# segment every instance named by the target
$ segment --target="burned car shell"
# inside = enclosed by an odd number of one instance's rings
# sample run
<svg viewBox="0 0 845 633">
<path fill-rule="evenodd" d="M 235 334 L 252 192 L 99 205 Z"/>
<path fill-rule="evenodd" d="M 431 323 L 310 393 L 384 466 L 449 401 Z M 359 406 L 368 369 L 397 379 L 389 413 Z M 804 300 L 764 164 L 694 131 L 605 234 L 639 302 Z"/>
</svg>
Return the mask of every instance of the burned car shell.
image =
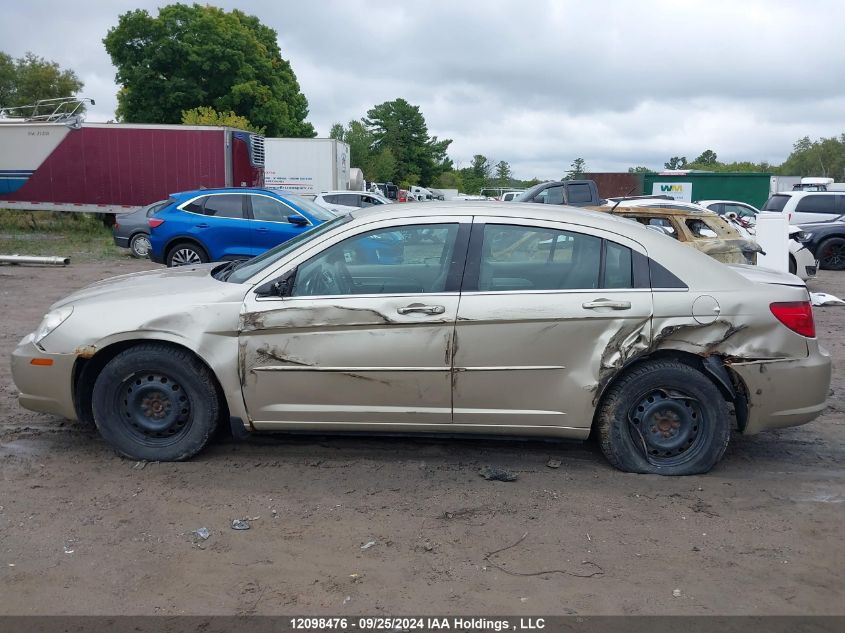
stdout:
<svg viewBox="0 0 845 633">
<path fill-rule="evenodd" d="M 664 355 L 692 359 L 715 359 L 704 366 L 727 399 L 735 404 L 740 430 L 747 433 L 808 422 L 822 411 L 830 382 L 830 359 L 814 339 L 796 334 L 772 317 L 770 302 L 808 301 L 807 288 L 794 276 L 747 267 L 728 267 L 666 236 L 609 214 L 565 207 L 518 204 L 429 202 L 353 212 L 348 222 L 302 245 L 242 283 L 228 283 L 211 277 L 212 264 L 131 274 L 96 283 L 54 304 L 53 309 L 74 308 L 67 320 L 36 344 L 34 333 L 24 338 L 13 354 L 13 375 L 23 407 L 72 418 L 91 418 L 90 387 L 97 372 L 119 351 L 139 341 L 162 341 L 187 348 L 213 371 L 231 417 L 250 430 L 311 430 L 438 431 L 588 437 L 601 396 L 622 371 L 642 359 Z M 330 245 L 369 229 L 438 222 L 527 224 L 606 236 L 678 276 L 684 284 L 662 286 L 652 267 L 652 287 L 524 292 L 444 292 L 424 299 L 445 306 L 444 313 L 424 321 L 396 310 L 410 301 L 407 295 L 274 298 L 256 297 L 256 288 L 289 272 Z M 581 302 L 610 294 L 631 303 L 631 313 L 583 311 Z M 51 366 L 32 365 L 33 358 L 51 359 Z"/>
<path fill-rule="evenodd" d="M 625 206 L 623 201 L 619 206 L 613 208 L 605 206 L 588 207 L 592 210 L 610 213 L 633 220 L 645 225 L 654 224 L 660 226 L 670 227 L 673 237 L 682 243 L 698 250 L 723 263 L 730 264 L 756 264 L 756 254 L 763 251 L 757 243 L 742 236 L 739 231 L 714 212 L 643 206 Z M 713 235 L 702 234 L 702 229 L 713 233 Z"/>
</svg>

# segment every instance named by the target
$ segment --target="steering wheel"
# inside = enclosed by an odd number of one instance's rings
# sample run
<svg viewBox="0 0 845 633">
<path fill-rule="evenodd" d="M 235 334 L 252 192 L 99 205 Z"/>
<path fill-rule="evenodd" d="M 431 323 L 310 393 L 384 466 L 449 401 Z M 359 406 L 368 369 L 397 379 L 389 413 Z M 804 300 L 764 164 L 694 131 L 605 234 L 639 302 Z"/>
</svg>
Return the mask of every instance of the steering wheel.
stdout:
<svg viewBox="0 0 845 633">
<path fill-rule="evenodd" d="M 338 259 L 332 263 L 332 275 L 338 290 L 337 294 L 348 295 L 353 294 L 354 286 L 354 281 L 345 263 L 342 259 Z"/>
<path fill-rule="evenodd" d="M 352 294 L 354 286 L 353 280 L 343 261 L 339 259 L 322 263 L 311 272 L 303 281 L 304 295 L 310 296 L 331 295 L 343 295 Z"/>
</svg>

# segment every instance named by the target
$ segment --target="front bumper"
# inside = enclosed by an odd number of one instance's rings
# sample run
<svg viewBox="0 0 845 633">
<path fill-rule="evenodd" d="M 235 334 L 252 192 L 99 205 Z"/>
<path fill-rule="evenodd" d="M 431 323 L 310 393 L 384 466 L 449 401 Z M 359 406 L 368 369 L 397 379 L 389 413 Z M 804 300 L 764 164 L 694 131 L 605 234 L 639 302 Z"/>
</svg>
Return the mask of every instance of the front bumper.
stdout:
<svg viewBox="0 0 845 633">
<path fill-rule="evenodd" d="M 819 346 L 817 340 L 808 340 L 809 354 L 807 358 L 797 359 L 744 362 L 732 362 L 729 367 L 742 379 L 747 391 L 749 403 L 749 417 L 743 433 L 752 434 L 767 430 L 804 424 L 813 420 L 824 410 L 830 387 L 831 375 L 831 360 L 828 352 Z"/>
<path fill-rule="evenodd" d="M 53 354 L 44 352 L 33 343 L 33 334 L 28 334 L 18 345 L 12 355 L 11 367 L 13 380 L 19 392 L 18 399 L 20 405 L 28 410 L 56 415 L 72 420 L 77 418 L 74 406 L 72 391 L 72 378 L 74 365 L 77 357 L 75 354 Z M 32 365 L 32 359 L 50 359 L 53 365 Z"/>
</svg>

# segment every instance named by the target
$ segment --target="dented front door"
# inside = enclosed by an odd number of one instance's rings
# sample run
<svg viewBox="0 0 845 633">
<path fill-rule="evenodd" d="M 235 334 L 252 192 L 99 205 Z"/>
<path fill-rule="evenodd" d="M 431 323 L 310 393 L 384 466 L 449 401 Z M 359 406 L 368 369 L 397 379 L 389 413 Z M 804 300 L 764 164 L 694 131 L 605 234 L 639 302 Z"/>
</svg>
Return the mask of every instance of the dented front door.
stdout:
<svg viewBox="0 0 845 633">
<path fill-rule="evenodd" d="M 377 228 L 343 240 L 297 266 L 291 297 L 247 299 L 240 336 L 243 393 L 249 416 L 256 428 L 316 428 L 379 430 L 389 424 L 412 430 L 416 426 L 451 423 L 451 345 L 459 298 L 459 279 L 449 275 L 452 269 L 461 271 L 470 224 L 465 223 L 463 244 L 458 241 L 460 222 L 424 222 L 420 224 Z"/>
</svg>

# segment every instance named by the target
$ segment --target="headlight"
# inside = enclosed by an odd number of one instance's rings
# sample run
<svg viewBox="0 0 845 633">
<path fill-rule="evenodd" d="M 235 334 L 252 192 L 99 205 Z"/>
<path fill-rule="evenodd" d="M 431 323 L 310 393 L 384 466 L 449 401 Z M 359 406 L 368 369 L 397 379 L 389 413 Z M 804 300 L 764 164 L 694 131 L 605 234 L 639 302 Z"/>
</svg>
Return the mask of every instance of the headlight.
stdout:
<svg viewBox="0 0 845 633">
<path fill-rule="evenodd" d="M 804 243 L 810 241 L 814 233 L 810 232 L 800 231 L 793 237 L 800 242 Z"/>
<path fill-rule="evenodd" d="M 34 334 L 34 343 L 38 344 L 47 336 L 64 322 L 73 313 L 73 306 L 64 306 L 46 314 Z"/>
</svg>

